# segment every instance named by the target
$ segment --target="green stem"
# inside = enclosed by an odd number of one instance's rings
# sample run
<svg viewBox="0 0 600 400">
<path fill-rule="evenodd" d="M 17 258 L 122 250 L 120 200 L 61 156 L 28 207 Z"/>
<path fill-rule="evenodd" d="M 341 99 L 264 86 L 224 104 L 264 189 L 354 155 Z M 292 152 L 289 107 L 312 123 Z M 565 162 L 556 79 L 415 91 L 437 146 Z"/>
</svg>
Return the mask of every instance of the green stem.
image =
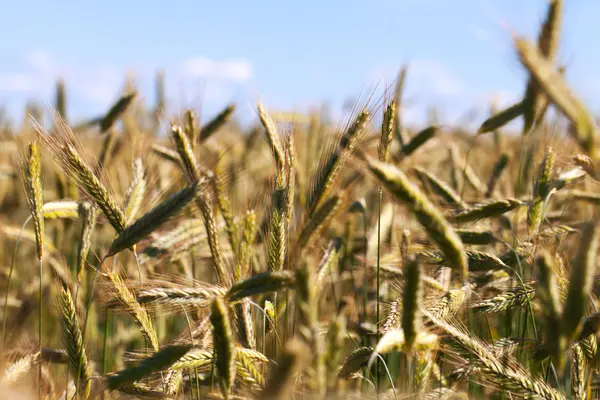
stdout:
<svg viewBox="0 0 600 400">
<path fill-rule="evenodd" d="M 110 328 L 111 322 L 110 315 L 108 310 L 106 310 L 105 313 L 104 339 L 103 342 L 103 374 L 106 374 L 108 371 L 108 339 Z"/>
</svg>

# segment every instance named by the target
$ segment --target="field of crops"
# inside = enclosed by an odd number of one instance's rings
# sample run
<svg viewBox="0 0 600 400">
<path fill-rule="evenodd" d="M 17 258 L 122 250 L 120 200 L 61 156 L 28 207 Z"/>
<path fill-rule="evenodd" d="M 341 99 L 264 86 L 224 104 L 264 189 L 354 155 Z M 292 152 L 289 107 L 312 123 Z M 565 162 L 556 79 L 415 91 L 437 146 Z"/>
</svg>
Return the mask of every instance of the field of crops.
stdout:
<svg viewBox="0 0 600 400">
<path fill-rule="evenodd" d="M 163 79 L 157 76 L 157 103 L 150 109 L 141 105 L 135 88 L 130 87 L 106 113 L 83 123 L 71 123 L 66 115 L 68 82 L 58 81 L 53 111 L 31 107 L 22 128 L 3 128 L 0 161 L 0 398 L 94 399 L 145 398 L 200 399 L 324 399 L 369 398 L 469 399 L 492 398 L 594 399 L 599 397 L 600 274 L 596 271 L 600 229 L 595 208 L 600 205 L 597 120 L 571 89 L 556 58 L 563 1 L 550 2 L 537 38 L 513 37 L 515 51 L 528 76 L 521 101 L 503 110 L 494 108 L 476 133 L 438 123 L 433 114 L 428 124 L 415 130 L 403 124 L 403 89 L 411 68 L 401 68 L 397 81 L 383 96 L 362 95 L 343 123 L 329 123 L 319 114 L 278 113 L 267 104 L 256 104 L 256 124 L 247 129 L 236 123 L 236 104 L 202 120 L 191 109 L 165 116 Z M 507 134 L 505 124 L 522 121 L 522 132 Z"/>
</svg>

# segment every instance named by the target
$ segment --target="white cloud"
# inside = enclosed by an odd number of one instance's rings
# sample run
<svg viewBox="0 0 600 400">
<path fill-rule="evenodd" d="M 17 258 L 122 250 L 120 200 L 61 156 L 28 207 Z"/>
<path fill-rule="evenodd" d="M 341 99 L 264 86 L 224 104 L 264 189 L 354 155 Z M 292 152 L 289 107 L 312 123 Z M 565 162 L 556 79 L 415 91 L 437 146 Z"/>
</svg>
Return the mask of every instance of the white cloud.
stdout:
<svg viewBox="0 0 600 400">
<path fill-rule="evenodd" d="M 66 64 L 46 52 L 37 50 L 24 55 L 25 66 L 18 70 L 9 71 L 0 69 L 0 92 L 16 98 L 32 98 L 48 100 L 53 96 L 56 80 L 61 77 L 65 80 L 69 99 L 85 102 L 89 106 L 99 110 L 110 105 L 117 97 L 124 84 L 129 69 L 122 66 L 84 62 Z M 199 101 L 210 103 L 222 103 L 230 101 L 253 76 L 253 68 L 250 62 L 240 59 L 215 60 L 205 57 L 196 57 L 166 68 L 167 97 L 184 98 L 189 98 L 192 103 Z M 139 64 L 133 72 L 134 79 L 144 93 L 153 94 L 155 67 L 149 67 L 145 64 Z"/>
<path fill-rule="evenodd" d="M 4 74 L 0 74 L 0 92 L 28 93 L 35 92 L 37 85 L 36 78 L 34 75 L 26 73 L 6 73 Z"/>
<path fill-rule="evenodd" d="M 249 80 L 253 74 L 253 67 L 248 61 L 241 59 L 234 59 L 219 61 L 203 57 L 195 57 L 184 62 L 181 69 L 184 75 L 191 77 L 197 77 L 216 78 L 226 80 L 243 82 Z"/>
<path fill-rule="evenodd" d="M 420 83 L 425 85 L 428 90 L 435 94 L 446 96 L 454 96 L 466 91 L 466 84 L 458 77 L 445 65 L 437 61 L 423 60 L 418 60 L 409 63 L 409 73 L 413 79 Z"/>
<path fill-rule="evenodd" d="M 30 67 L 34 71 L 40 74 L 47 75 L 56 75 L 59 69 L 54 59 L 47 52 L 41 51 L 33 51 L 26 56 L 27 60 Z"/>
</svg>

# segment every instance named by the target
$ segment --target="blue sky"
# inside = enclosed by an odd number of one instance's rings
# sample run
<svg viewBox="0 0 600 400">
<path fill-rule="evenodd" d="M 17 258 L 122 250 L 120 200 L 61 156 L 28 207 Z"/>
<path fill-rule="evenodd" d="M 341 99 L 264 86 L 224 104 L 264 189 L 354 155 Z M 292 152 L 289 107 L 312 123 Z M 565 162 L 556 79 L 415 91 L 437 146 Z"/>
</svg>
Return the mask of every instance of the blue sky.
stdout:
<svg viewBox="0 0 600 400">
<path fill-rule="evenodd" d="M 508 104 L 522 94 L 525 75 L 511 48 L 510 30 L 534 38 L 546 7 L 546 0 L 463 0 L 279 1 L 113 1 L 1 1 L 3 38 L 0 42 L 0 102 L 19 118 L 27 98 L 52 103 L 55 78 L 62 75 L 67 81 L 70 116 L 80 118 L 101 112 L 117 97 L 127 72 L 132 71 L 146 102 L 154 103 L 153 75 L 157 69 L 165 69 L 169 101 L 172 107 L 202 105 L 205 114 L 211 114 L 228 102 L 237 101 L 242 116 L 253 115 L 255 101 L 260 100 L 269 107 L 284 110 L 306 110 L 327 100 L 336 111 L 347 100 L 373 87 L 376 82 L 391 82 L 402 63 L 409 62 L 406 118 L 415 122 L 424 119 L 428 105 L 435 105 L 442 109 L 442 122 L 455 122 L 475 105 L 482 114 L 493 97 L 501 104 Z M 600 37 L 600 2 L 589 0 L 566 1 L 560 60 L 567 63 L 569 80 L 576 91 L 596 111 L 600 106 L 600 53 L 595 50 L 595 38 Z"/>
</svg>

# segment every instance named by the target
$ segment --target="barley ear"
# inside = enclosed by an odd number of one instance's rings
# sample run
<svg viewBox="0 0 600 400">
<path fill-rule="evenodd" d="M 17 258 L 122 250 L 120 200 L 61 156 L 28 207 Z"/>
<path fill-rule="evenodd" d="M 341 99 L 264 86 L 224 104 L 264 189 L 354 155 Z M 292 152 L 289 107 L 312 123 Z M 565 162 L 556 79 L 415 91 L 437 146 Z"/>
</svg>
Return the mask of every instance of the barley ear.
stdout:
<svg viewBox="0 0 600 400">
<path fill-rule="evenodd" d="M 254 210 L 248 210 L 246 215 L 243 234 L 235 270 L 235 281 L 237 282 L 244 277 L 248 275 L 250 268 L 250 264 L 252 252 L 252 247 L 255 235 L 256 235 L 256 215 Z"/>
<path fill-rule="evenodd" d="M 215 359 L 216 371 L 219 378 L 219 383 L 223 396 L 228 399 L 236 376 L 236 349 L 234 343 L 226 303 L 220 298 L 216 298 L 213 302 L 211 308 L 210 320 L 213 326 L 213 338 L 215 351 L 216 355 Z"/>
<path fill-rule="evenodd" d="M 105 378 L 107 386 L 110 390 L 127 390 L 133 386 L 139 385 L 138 381 L 150 377 L 153 373 L 162 371 L 167 369 L 191 350 L 192 345 L 168 345 L 136 364 L 122 370 L 108 374 Z"/>
<path fill-rule="evenodd" d="M 554 153 L 553 149 L 549 147 L 546 152 L 545 156 L 539 167 L 539 172 L 534 186 L 533 197 L 530 204 L 527 215 L 528 227 L 529 236 L 538 231 L 543 219 L 546 206 L 549 199 L 553 191 L 552 185 L 554 164 Z"/>
<path fill-rule="evenodd" d="M 385 164 L 370 158 L 367 162 L 369 170 L 392 195 L 411 210 L 419 222 L 424 228 L 433 242 L 437 244 L 451 267 L 460 275 L 462 282 L 468 282 L 468 265 L 463 243 L 450 225 L 440 212 L 427 198 L 406 176 L 401 170 L 390 164 Z"/>
<path fill-rule="evenodd" d="M 98 211 L 97 207 L 93 204 L 86 201 L 81 204 L 81 208 L 83 216 L 83 224 L 80 239 L 78 246 L 77 263 L 77 277 L 78 283 L 81 279 L 81 278 L 89 252 L 92 246 L 92 238 L 97 221 Z"/>
<path fill-rule="evenodd" d="M 225 125 L 235 110 L 235 104 L 231 104 L 227 106 L 206 124 L 202 128 L 198 136 L 201 143 L 205 141 L 218 131 L 221 127 Z"/>
<path fill-rule="evenodd" d="M 280 137 L 277 131 L 277 128 L 275 123 L 269 115 L 262 104 L 258 104 L 257 108 L 260 120 L 265 130 L 266 138 L 274 158 L 277 168 L 281 168 L 284 164 L 285 158 L 283 148 Z"/>
<path fill-rule="evenodd" d="M 60 294 L 60 301 L 59 303 L 62 327 L 62 337 L 63 343 L 67 351 L 69 368 L 81 395 L 86 399 L 89 397 L 91 386 L 91 376 L 92 372 L 83 340 L 81 330 L 79 326 L 75 305 L 70 290 L 67 288 L 63 287 Z"/>
<path fill-rule="evenodd" d="M 106 113 L 102 119 L 100 123 L 100 128 L 101 132 L 105 132 L 110 129 L 113 125 L 127 110 L 136 97 L 137 93 L 135 92 L 127 93 L 120 97 L 110 108 Z"/>
<path fill-rule="evenodd" d="M 136 158 L 132 163 L 133 175 L 132 180 L 125 195 L 125 215 L 126 219 L 129 223 L 135 220 L 142 204 L 146 192 L 147 184 L 144 168 L 141 158 Z"/>
<path fill-rule="evenodd" d="M 389 159 L 390 151 L 393 138 L 394 129 L 394 125 L 396 120 L 396 106 L 395 102 L 391 102 L 387 107 L 384 114 L 381 132 L 381 137 L 378 150 L 379 160 L 386 163 Z"/>
<path fill-rule="evenodd" d="M 197 180 L 188 186 L 172 195 L 123 230 L 119 234 L 112 243 L 106 257 L 116 254 L 125 249 L 133 247 L 136 243 L 143 239 L 159 228 L 176 215 L 195 198 L 199 190 L 204 187 L 203 182 Z"/>
<path fill-rule="evenodd" d="M 569 340 L 576 336 L 577 332 L 581 327 L 581 321 L 585 314 L 593 284 L 593 278 L 596 272 L 596 260 L 600 231 L 596 223 L 587 222 L 581 230 L 581 239 L 578 252 L 571 266 L 567 296 L 565 301 L 562 316 L 562 334 Z"/>
<path fill-rule="evenodd" d="M 408 260 L 404 267 L 404 284 L 402 300 L 402 327 L 405 337 L 405 344 L 407 353 L 411 352 L 415 340 L 421 328 L 420 324 L 421 318 L 420 314 L 422 290 L 421 268 L 416 258 L 413 257 Z"/>
<path fill-rule="evenodd" d="M 24 167 L 25 175 L 25 185 L 27 197 L 34 226 L 36 240 L 38 260 L 43 259 L 44 232 L 43 203 L 43 199 L 41 177 L 41 155 L 36 141 L 29 143 Z"/>
<path fill-rule="evenodd" d="M 562 307 L 560 300 L 557 281 L 554 271 L 554 266 L 551 256 L 546 252 L 542 252 L 536 259 L 536 265 L 538 266 L 539 276 L 538 284 L 536 288 L 536 296 L 539 298 L 545 331 L 549 333 L 545 340 L 545 345 L 557 366 L 558 370 L 562 371 L 564 366 L 565 359 L 564 354 L 567 344 L 562 335 L 556 335 L 555 333 L 560 331 Z"/>
</svg>

